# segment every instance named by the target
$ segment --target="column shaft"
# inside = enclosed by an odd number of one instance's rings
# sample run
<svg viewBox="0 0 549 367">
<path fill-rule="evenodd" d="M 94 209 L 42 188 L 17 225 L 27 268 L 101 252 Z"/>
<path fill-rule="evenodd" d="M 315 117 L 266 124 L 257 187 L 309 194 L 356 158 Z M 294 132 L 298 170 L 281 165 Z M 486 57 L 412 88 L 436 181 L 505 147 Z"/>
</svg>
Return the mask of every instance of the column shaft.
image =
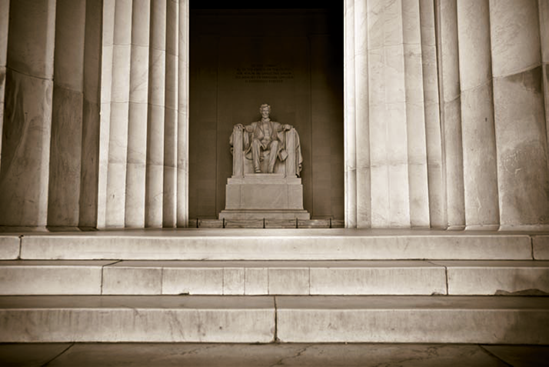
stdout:
<svg viewBox="0 0 549 367">
<path fill-rule="evenodd" d="M 97 226 L 98 203 L 98 180 L 99 166 L 98 162 L 100 141 L 99 136 L 100 132 L 101 86 L 102 25 L 103 21 L 102 12 L 103 0 L 86 0 L 86 9 L 84 59 L 84 75 L 83 88 L 84 92 L 82 125 L 82 151 L 79 214 L 79 228 L 93 228 Z"/>
<path fill-rule="evenodd" d="M 345 80 L 344 99 L 345 110 L 344 123 L 344 132 L 345 142 L 344 146 L 345 166 L 345 226 L 348 228 L 357 228 L 357 198 L 356 175 L 356 117 L 355 112 L 356 108 L 355 95 L 355 46 L 354 41 L 355 25 L 354 27 L 355 17 L 354 0 L 345 0 L 344 6 L 345 22 L 344 36 L 345 40 L 344 57 L 344 76 Z"/>
<path fill-rule="evenodd" d="M 548 143 L 549 145 L 549 0 L 538 0 L 540 27 L 540 37 L 542 56 L 543 86 L 545 109 L 546 128 Z"/>
<path fill-rule="evenodd" d="M 464 229 L 465 225 L 464 200 L 463 166 L 462 136 L 461 125 L 461 106 L 459 72 L 457 9 L 456 0 L 437 0 L 437 18 L 439 58 L 441 104 L 441 110 L 445 180 L 446 188 L 446 201 L 447 223 L 448 229 L 455 230 Z"/>
<path fill-rule="evenodd" d="M 356 196 L 357 228 L 367 228 L 371 227 L 371 196 L 370 165 L 370 143 L 368 105 L 369 100 L 368 65 L 368 45 L 367 28 L 368 30 L 367 2 L 362 0 L 355 0 L 354 11 L 354 45 L 355 89 L 356 147 Z"/>
<path fill-rule="evenodd" d="M 462 125 L 465 213 L 467 229 L 477 229 L 496 230 L 499 226 L 499 215 L 496 153 L 494 119 L 490 48 L 490 24 L 488 0 L 460 0 L 457 4 L 458 20 L 460 84 L 461 88 L 461 111 Z"/>
<path fill-rule="evenodd" d="M 368 20 L 369 112 L 371 181 L 371 215 L 372 227 L 381 228 L 410 227 L 410 206 L 408 168 L 408 149 L 404 50 L 403 35 L 402 1 L 396 1 L 389 3 L 382 1 L 373 1 L 368 3 Z"/>
<path fill-rule="evenodd" d="M 125 223 L 126 175 L 128 140 L 129 104 L 130 84 L 131 43 L 132 15 L 132 0 L 116 0 L 115 10 L 113 54 L 111 111 L 109 142 L 106 208 L 106 227 L 115 228 L 123 228 Z"/>
<path fill-rule="evenodd" d="M 403 40 L 404 56 L 405 78 L 406 118 L 407 128 L 408 166 L 410 225 L 415 228 L 422 227 L 426 228 L 430 227 L 428 172 L 425 115 L 423 83 L 424 79 L 423 75 L 421 35 L 420 8 L 419 2 L 413 1 L 402 1 Z"/>
<path fill-rule="evenodd" d="M 2 140 L 4 106 L 5 90 L 6 68 L 7 56 L 8 36 L 9 14 L 9 10 L 10 0 L 0 0 L 0 9 L 4 9 L 0 14 L 0 166 L 1 164 Z"/>
<path fill-rule="evenodd" d="M 442 147 L 440 117 L 439 88 L 435 20 L 435 9 L 433 0 L 420 0 L 421 40 L 423 87 L 427 164 L 428 170 L 429 209 L 430 227 L 435 228 L 446 228 L 446 195 L 442 169 Z"/>
<path fill-rule="evenodd" d="M 132 22 L 131 61 L 130 80 L 129 113 L 126 192 L 125 205 L 125 226 L 131 228 L 143 228 L 145 224 L 145 204 L 147 137 L 148 88 L 149 76 L 149 70 L 150 0 L 133 0 Z"/>
<path fill-rule="evenodd" d="M 179 32 L 178 20 L 179 16 L 179 4 L 178 0 L 169 0 L 167 3 L 166 20 L 166 64 L 165 95 L 164 160 L 163 203 L 163 227 L 172 228 L 176 226 L 177 216 L 176 200 L 177 194 L 177 123 L 178 93 L 177 89 L 178 85 L 178 48 L 179 44 L 178 40 Z"/>
<path fill-rule="evenodd" d="M 111 109 L 113 66 L 114 33 L 115 17 L 115 10 L 116 0 L 103 0 L 102 44 L 101 65 L 101 102 L 99 146 L 99 154 L 97 214 L 97 229 L 106 229 L 107 189 L 107 182 L 109 170 L 109 148 L 111 113 Z"/>
<path fill-rule="evenodd" d="M 534 0 L 490 0 L 490 21 L 496 140 L 497 152 L 500 219 L 501 229 L 544 229 L 549 227 L 549 181 L 547 137 L 542 78 L 542 67 L 538 2 Z"/>
<path fill-rule="evenodd" d="M 180 0 L 179 5 L 179 35 L 178 40 L 179 44 L 178 51 L 178 103 L 177 126 L 177 227 L 188 227 L 189 206 L 188 204 L 189 188 L 189 110 L 188 112 L 189 105 L 188 101 L 189 97 L 189 0 Z"/>
<path fill-rule="evenodd" d="M 149 64 L 150 69 L 149 73 L 148 118 L 147 143 L 146 201 L 145 223 L 146 227 L 162 227 L 163 209 L 164 150 L 165 93 L 166 65 L 166 14 L 167 0 L 159 0 L 151 3 L 150 46 Z"/>
<path fill-rule="evenodd" d="M 8 43 L 4 116 L 1 150 L 0 193 L 0 225 L 9 226 L 44 227 L 47 221 L 47 206 L 52 106 L 54 40 L 55 36 L 55 0 L 36 1 L 32 0 L 18 0 L 10 2 L 9 11 Z"/>
<path fill-rule="evenodd" d="M 57 0 L 54 65 L 54 85 L 52 127 L 50 158 L 48 211 L 48 227 L 77 227 L 79 223 L 79 211 L 82 143 L 84 48 L 85 44 L 86 0 Z"/>
</svg>

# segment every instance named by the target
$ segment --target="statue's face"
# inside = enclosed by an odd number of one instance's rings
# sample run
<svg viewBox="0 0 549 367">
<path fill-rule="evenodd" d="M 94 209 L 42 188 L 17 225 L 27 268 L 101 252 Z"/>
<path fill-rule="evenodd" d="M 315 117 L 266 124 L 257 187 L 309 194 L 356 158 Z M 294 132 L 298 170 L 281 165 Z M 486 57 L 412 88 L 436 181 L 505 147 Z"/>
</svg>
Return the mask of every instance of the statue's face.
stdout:
<svg viewBox="0 0 549 367">
<path fill-rule="evenodd" d="M 265 107 L 261 109 L 261 114 L 263 118 L 268 118 L 270 113 L 269 108 Z"/>
</svg>

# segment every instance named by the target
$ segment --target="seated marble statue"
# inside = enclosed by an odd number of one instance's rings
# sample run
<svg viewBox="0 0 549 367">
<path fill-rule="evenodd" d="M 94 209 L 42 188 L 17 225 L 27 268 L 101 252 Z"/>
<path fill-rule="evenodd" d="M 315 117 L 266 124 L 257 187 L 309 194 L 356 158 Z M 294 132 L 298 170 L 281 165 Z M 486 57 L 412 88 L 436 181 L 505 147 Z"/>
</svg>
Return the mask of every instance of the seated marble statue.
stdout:
<svg viewBox="0 0 549 367">
<path fill-rule="evenodd" d="M 238 140 L 242 139 L 242 147 L 245 158 L 252 161 L 253 165 L 253 172 L 258 173 L 271 173 L 275 172 L 275 166 L 277 159 L 281 162 L 285 162 L 288 157 L 289 153 L 297 155 L 290 160 L 293 166 L 289 169 L 295 173 L 294 177 L 299 175 L 301 168 L 302 159 L 299 144 L 299 138 L 294 128 L 290 125 L 272 121 L 269 117 L 272 108 L 267 104 L 262 104 L 259 110 L 262 117 L 260 121 L 257 121 L 245 126 L 241 124 L 235 125 L 230 139 L 230 143 L 234 155 L 234 146 L 240 146 L 240 142 L 236 142 L 236 133 L 239 137 Z M 291 143 L 292 147 L 287 147 L 289 142 L 286 136 L 288 132 L 292 134 Z M 261 162 L 266 159 L 268 163 L 262 172 Z M 235 162 L 235 166 L 241 162 Z"/>
</svg>

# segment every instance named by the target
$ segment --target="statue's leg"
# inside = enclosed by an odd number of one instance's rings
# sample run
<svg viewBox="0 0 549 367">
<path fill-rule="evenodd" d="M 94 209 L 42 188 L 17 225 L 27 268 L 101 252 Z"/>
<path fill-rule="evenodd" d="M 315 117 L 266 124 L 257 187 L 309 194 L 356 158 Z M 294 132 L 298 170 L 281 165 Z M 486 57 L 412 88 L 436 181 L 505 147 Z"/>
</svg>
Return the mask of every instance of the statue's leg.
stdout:
<svg viewBox="0 0 549 367">
<path fill-rule="evenodd" d="M 279 141 L 272 141 L 270 145 L 269 159 L 268 166 L 268 172 L 273 174 L 274 170 L 274 166 L 276 162 L 279 144 Z"/>
<path fill-rule="evenodd" d="M 261 144 L 259 140 L 257 139 L 253 139 L 252 144 L 252 149 L 253 165 L 255 173 L 260 173 L 261 171 L 260 164 Z"/>
</svg>

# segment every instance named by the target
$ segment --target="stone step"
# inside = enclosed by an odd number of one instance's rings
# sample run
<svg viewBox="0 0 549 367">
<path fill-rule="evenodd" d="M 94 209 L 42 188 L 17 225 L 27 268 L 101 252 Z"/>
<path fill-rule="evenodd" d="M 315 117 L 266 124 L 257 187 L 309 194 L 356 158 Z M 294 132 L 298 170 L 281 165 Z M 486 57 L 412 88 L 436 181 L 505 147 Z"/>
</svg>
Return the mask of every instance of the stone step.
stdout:
<svg viewBox="0 0 549 367">
<path fill-rule="evenodd" d="M 86 295 L 255 295 L 510 295 L 549 295 L 549 261 L 335 261 L 120 261 L 81 261 L 67 260 L 47 261 L 17 260 L 13 261 L 0 261 L 0 295 L 61 295 L 65 294 Z"/>
<path fill-rule="evenodd" d="M 22 236 L 3 236 L 0 240 L 0 255 L 3 259 L 54 260 L 60 259 L 69 260 L 410 260 L 415 259 L 440 260 L 549 260 L 549 236 L 532 236 L 525 234 L 453 232 L 441 231 L 385 231 L 334 229 L 226 229 L 188 230 L 150 230 L 67 233 L 26 234 Z"/>
<path fill-rule="evenodd" d="M 267 343 L 276 341 L 292 343 L 363 342 L 406 343 L 473 343 L 496 344 L 549 344 L 549 297 L 518 297 L 394 296 L 257 296 L 2 296 L 0 300 L 0 342 L 206 342 L 229 343 Z"/>
<path fill-rule="evenodd" d="M 344 228 L 344 220 L 328 219 L 296 219 L 224 219 L 189 219 L 189 228 L 264 228 L 268 229 L 277 228 L 299 229 L 318 228 Z"/>
</svg>

